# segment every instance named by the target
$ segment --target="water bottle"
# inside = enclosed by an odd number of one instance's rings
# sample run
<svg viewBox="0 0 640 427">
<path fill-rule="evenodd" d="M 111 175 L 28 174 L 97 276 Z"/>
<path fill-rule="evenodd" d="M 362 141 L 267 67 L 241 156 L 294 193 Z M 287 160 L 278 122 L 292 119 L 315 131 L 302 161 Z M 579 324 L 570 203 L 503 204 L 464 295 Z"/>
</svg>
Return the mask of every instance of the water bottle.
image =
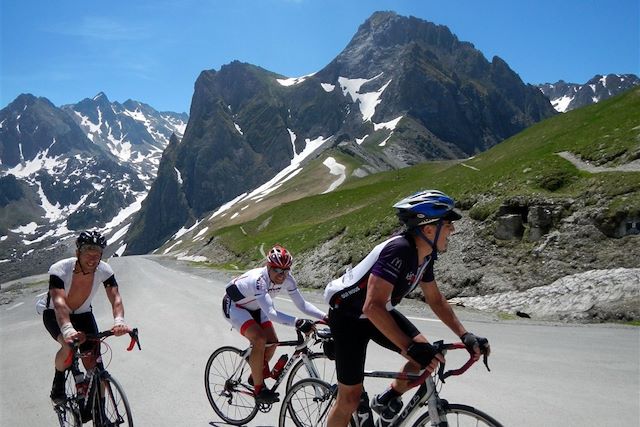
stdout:
<svg viewBox="0 0 640 427">
<path fill-rule="evenodd" d="M 282 354 L 274 366 L 271 373 L 271 377 L 276 380 L 278 379 L 284 367 L 288 360 L 288 355 L 286 354 Z"/>
<path fill-rule="evenodd" d="M 74 372 L 73 371 L 75 385 L 76 385 L 77 396 L 80 398 L 84 397 L 87 391 L 87 387 L 88 385 L 84 375 L 82 371 L 78 370 Z"/>
<path fill-rule="evenodd" d="M 361 398 L 357 409 L 358 427 L 374 427 L 373 417 L 371 408 L 369 404 L 369 400 L 367 392 L 363 391 L 361 395 Z"/>
</svg>

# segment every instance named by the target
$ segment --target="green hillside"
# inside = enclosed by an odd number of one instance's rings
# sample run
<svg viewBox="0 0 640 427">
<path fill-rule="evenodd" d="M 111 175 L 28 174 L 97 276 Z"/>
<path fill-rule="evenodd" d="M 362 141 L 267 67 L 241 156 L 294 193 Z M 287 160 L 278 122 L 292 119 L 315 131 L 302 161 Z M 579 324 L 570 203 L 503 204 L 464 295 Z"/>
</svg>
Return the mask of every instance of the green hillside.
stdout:
<svg viewBox="0 0 640 427">
<path fill-rule="evenodd" d="M 503 201 L 515 196 L 539 196 L 549 198 L 584 198 L 590 203 L 603 205 L 611 219 L 622 213 L 640 213 L 640 172 L 589 173 L 581 171 L 555 153 L 568 151 L 595 165 L 614 167 L 640 158 L 640 89 L 635 89 L 615 98 L 548 119 L 531 127 L 487 151 L 460 163 L 436 162 L 351 180 L 332 193 L 309 197 L 285 204 L 243 224 L 226 227 L 212 232 L 222 243 L 249 263 L 260 258 L 259 246 L 280 242 L 296 253 L 308 250 L 339 234 L 345 239 L 364 243 L 387 235 L 398 225 L 390 205 L 402 197 L 421 189 L 438 188 L 454 196 L 473 218 L 483 220 L 491 216 Z M 363 243 L 363 252 L 372 247 Z"/>
</svg>

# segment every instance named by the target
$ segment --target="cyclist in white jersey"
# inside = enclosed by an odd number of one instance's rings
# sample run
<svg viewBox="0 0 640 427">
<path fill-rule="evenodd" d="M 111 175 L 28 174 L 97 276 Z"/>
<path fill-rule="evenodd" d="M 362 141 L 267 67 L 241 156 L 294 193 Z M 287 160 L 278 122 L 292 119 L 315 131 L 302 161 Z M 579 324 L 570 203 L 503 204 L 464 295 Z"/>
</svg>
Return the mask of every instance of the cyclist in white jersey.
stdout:
<svg viewBox="0 0 640 427">
<path fill-rule="evenodd" d="M 65 400 L 64 371 L 70 367 L 65 365 L 71 350 L 70 343 L 77 340 L 83 343 L 87 333 L 94 334 L 99 331 L 92 312 L 91 301 L 100 287 L 104 287 L 112 308 L 114 323 L 112 330 L 115 335 L 122 335 L 130 331 L 124 320 L 124 310 L 116 279 L 110 266 L 100 259 L 107 243 L 105 238 L 97 231 L 83 231 L 76 240 L 76 257 L 64 259 L 53 264 L 49 270 L 49 292 L 37 301 L 36 308 L 38 314 L 42 314 L 45 327 L 50 334 L 61 346 L 55 357 L 55 373 L 50 397 L 56 405 Z M 93 354 L 82 359 L 86 368 L 94 367 L 97 359 Z M 94 344 L 86 343 L 81 345 L 82 352 L 90 350 Z"/>
<path fill-rule="evenodd" d="M 273 299 L 284 289 L 298 309 L 307 315 L 317 319 L 326 319 L 326 314 L 304 299 L 298 289 L 296 279 L 289 273 L 294 258 L 283 246 L 277 245 L 270 250 L 264 267 L 253 269 L 234 279 L 227 285 L 223 303 L 223 313 L 228 322 L 246 338 L 251 342 L 252 349 L 249 361 L 251 368 L 251 377 L 257 402 L 272 403 L 278 401 L 278 394 L 264 386 L 264 379 L 270 376 L 268 364 L 275 351 L 275 347 L 266 347 L 267 343 L 277 342 L 278 340 L 272 321 L 287 325 L 294 326 L 303 333 L 307 333 L 314 327 L 311 320 L 298 318 L 279 311 L 275 308 Z"/>
</svg>

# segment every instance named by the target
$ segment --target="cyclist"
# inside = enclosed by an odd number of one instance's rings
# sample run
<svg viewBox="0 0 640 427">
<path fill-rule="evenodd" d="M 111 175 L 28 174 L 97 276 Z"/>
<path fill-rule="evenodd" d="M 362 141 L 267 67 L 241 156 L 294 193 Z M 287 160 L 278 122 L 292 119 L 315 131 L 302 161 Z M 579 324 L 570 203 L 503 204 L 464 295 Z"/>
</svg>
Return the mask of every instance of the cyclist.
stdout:
<svg viewBox="0 0 640 427">
<path fill-rule="evenodd" d="M 332 427 L 347 425 L 361 398 L 367 343 L 372 340 L 386 348 L 398 352 L 408 360 L 403 368 L 403 372 L 418 372 L 421 368 L 433 372 L 444 359 L 442 354 L 436 354 L 433 347 L 411 322 L 394 307 L 419 285 L 429 306 L 445 325 L 461 338 L 470 353 L 477 359 L 482 352 L 490 352 L 488 341 L 472 334 L 465 329 L 439 290 L 434 277 L 433 266 L 438 254 L 446 251 L 449 237 L 454 231 L 453 221 L 462 217 L 454 208 L 454 200 L 439 190 L 426 190 L 405 198 L 394 205 L 401 223 L 406 226 L 403 232 L 379 244 L 355 267 L 339 278 L 329 283 L 325 291 L 325 299 L 330 305 L 329 322 L 335 342 L 338 391 L 336 403 L 329 414 L 328 425 Z M 408 389 L 407 381 L 395 380 L 386 390 L 372 399 L 371 408 L 380 414 L 382 425 L 386 425 L 399 413 L 402 406 L 401 395 Z"/>
<path fill-rule="evenodd" d="M 107 240 L 97 231 L 82 231 L 76 240 L 76 256 L 56 262 L 49 269 L 49 292 L 38 301 L 36 308 L 39 314 L 42 314 L 44 326 L 50 334 L 61 346 L 55 357 L 55 373 L 50 396 L 55 405 L 65 401 L 65 370 L 70 367 L 65 365 L 71 351 L 70 343 L 77 339 L 81 344 L 82 351 L 90 351 L 94 345 L 86 342 L 86 334 L 95 334 L 99 332 L 92 311 L 91 302 L 99 287 L 103 285 L 111 305 L 114 318 L 114 325 L 112 329 L 115 335 L 122 335 L 131 331 L 124 319 L 124 310 L 116 279 L 110 266 L 101 259 Z M 94 368 L 97 357 L 91 353 L 82 360 L 87 369 Z"/>
<path fill-rule="evenodd" d="M 313 327 L 313 321 L 306 319 L 296 318 L 275 309 L 273 298 L 284 289 L 295 304 L 302 312 L 317 319 L 326 319 L 326 314 L 304 299 L 298 289 L 296 280 L 290 273 L 293 259 L 289 251 L 281 245 L 276 245 L 267 253 L 265 267 L 253 269 L 234 279 L 227 285 L 223 303 L 223 313 L 229 323 L 251 342 L 252 347 L 249 363 L 251 370 L 250 382 L 254 384 L 254 393 L 257 401 L 263 403 L 273 403 L 279 400 L 277 394 L 264 385 L 264 379 L 270 376 L 268 364 L 275 351 L 275 347 L 266 347 L 267 343 L 277 342 L 278 340 L 272 321 L 291 326 L 304 333 L 310 332 Z"/>
</svg>

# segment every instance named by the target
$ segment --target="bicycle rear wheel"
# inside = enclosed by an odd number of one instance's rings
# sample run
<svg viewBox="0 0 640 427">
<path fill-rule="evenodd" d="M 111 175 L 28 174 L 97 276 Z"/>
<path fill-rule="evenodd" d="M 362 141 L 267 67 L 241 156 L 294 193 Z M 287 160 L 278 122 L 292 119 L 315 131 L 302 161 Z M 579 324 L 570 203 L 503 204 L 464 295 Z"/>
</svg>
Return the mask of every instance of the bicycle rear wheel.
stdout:
<svg viewBox="0 0 640 427">
<path fill-rule="evenodd" d="M 101 381 L 96 384 L 96 391 L 93 402 L 92 411 L 93 424 L 97 427 L 110 427 L 121 426 L 132 427 L 133 423 L 132 414 L 128 400 L 121 385 L 112 377 L 108 373 L 104 372 L 101 376 Z"/>
<path fill-rule="evenodd" d="M 473 407 L 460 404 L 447 404 L 444 410 L 449 427 L 483 426 L 502 427 L 502 424 L 487 414 Z M 428 411 L 419 417 L 417 421 L 413 425 L 413 427 L 431 427 L 431 422 Z"/>
<path fill-rule="evenodd" d="M 240 350 L 234 347 L 226 346 L 218 349 L 210 356 L 206 364 L 204 379 L 207 397 L 213 409 L 225 422 L 236 425 L 246 424 L 256 416 L 258 409 L 253 392 L 253 388 L 247 383 L 251 370 L 249 365 L 242 355 Z"/>
<path fill-rule="evenodd" d="M 336 383 L 335 362 L 327 357 L 324 353 L 312 353 L 308 355 L 310 363 L 312 363 L 315 368 L 318 378 L 330 384 Z M 286 390 L 288 392 L 293 384 L 303 379 L 310 378 L 315 378 L 315 373 L 314 375 L 301 357 L 300 359 L 291 369 L 291 371 L 287 379 Z"/>
</svg>

